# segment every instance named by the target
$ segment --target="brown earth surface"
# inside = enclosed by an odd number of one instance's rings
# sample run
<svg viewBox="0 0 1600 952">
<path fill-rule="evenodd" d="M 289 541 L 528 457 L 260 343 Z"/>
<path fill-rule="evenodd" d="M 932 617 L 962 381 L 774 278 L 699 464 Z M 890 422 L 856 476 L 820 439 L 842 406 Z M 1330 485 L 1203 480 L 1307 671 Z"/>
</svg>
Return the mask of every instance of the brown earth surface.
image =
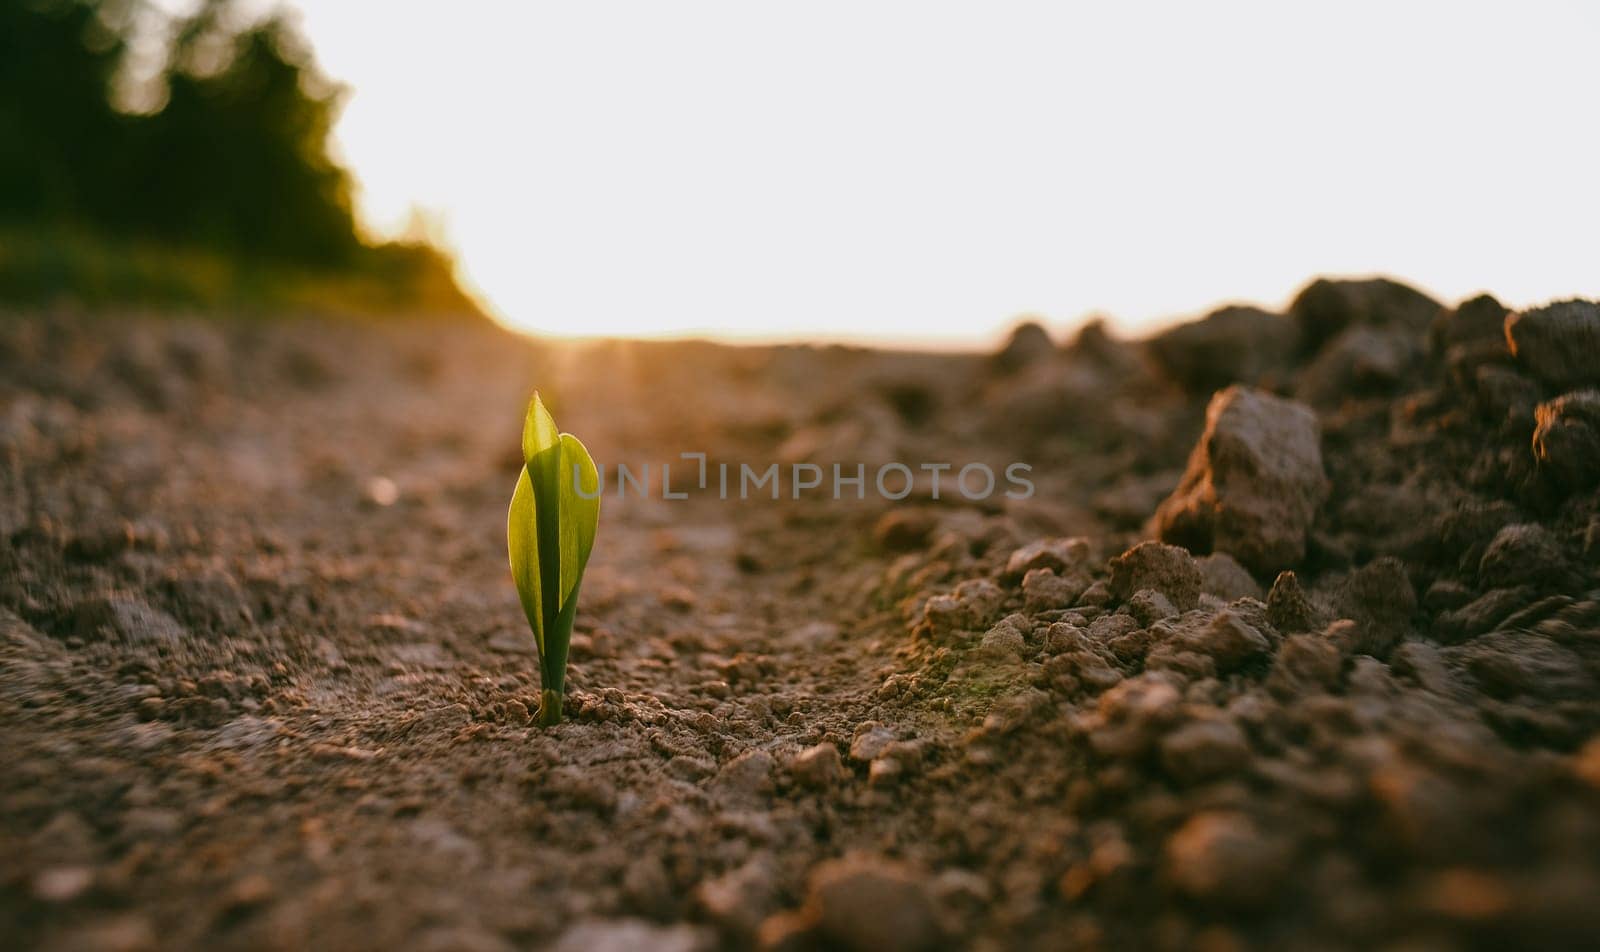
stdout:
<svg viewBox="0 0 1600 952">
<path fill-rule="evenodd" d="M 537 342 L 486 327 L 90 318 L 66 311 L 0 316 L 0 946 L 49 949 L 337 949 L 1570 948 L 1600 943 L 1600 378 L 1600 307 L 1580 301 L 1509 315 L 1488 297 L 1447 308 L 1389 281 L 1313 283 L 1283 315 L 1233 307 L 1144 341 L 1120 341 L 1093 324 L 1061 346 L 1033 328 L 996 355 L 922 355 L 839 348 Z M 564 724 L 535 728 L 539 667 L 506 567 L 504 528 L 524 403 L 533 387 L 612 473 L 574 636 Z M 999 485 L 979 500 L 921 470 L 907 499 L 878 498 L 872 474 L 894 462 L 990 465 Z M 783 497 L 718 498 L 720 464 L 780 465 Z M 831 498 L 834 463 L 865 466 L 867 498 Z M 615 464 L 651 470 L 649 497 L 616 498 Z M 819 464 L 824 484 L 791 499 L 793 463 Z M 1008 499 L 1004 469 L 1028 463 L 1033 496 Z"/>
</svg>

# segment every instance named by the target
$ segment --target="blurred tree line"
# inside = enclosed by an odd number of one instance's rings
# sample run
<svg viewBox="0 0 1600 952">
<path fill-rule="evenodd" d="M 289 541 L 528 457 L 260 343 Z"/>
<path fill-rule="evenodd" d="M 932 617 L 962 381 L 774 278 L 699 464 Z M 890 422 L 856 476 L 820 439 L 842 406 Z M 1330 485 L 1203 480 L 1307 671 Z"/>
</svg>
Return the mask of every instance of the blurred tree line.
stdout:
<svg viewBox="0 0 1600 952">
<path fill-rule="evenodd" d="M 423 243 L 370 243 L 362 239 L 353 211 L 351 176 L 327 152 L 342 90 L 317 71 L 305 42 L 281 15 L 248 23 L 231 0 L 208 0 L 190 17 L 168 22 L 145 0 L 0 0 L 0 293 L 14 298 L 77 292 L 79 297 L 189 298 L 188 303 L 218 303 L 284 285 L 327 277 L 373 306 L 477 311 L 454 282 L 447 255 Z M 166 28 L 166 54 L 150 76 L 133 76 L 133 46 L 154 18 Z M 118 108 L 136 84 L 150 101 L 144 111 Z M 304 293 L 276 303 L 309 303 Z"/>
</svg>

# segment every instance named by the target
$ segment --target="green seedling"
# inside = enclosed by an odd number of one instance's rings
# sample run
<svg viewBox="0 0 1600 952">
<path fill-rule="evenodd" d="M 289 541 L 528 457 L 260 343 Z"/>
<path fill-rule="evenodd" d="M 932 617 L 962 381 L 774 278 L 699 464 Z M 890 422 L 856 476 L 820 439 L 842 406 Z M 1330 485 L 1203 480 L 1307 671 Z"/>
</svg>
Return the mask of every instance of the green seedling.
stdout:
<svg viewBox="0 0 1600 952">
<path fill-rule="evenodd" d="M 508 516 L 508 544 L 511 573 L 536 642 L 541 671 L 541 691 L 538 721 L 542 727 L 557 724 L 561 719 L 568 651 L 582 576 L 592 549 L 597 525 L 600 493 L 596 465 L 578 438 L 559 430 L 536 392 L 527 410 L 522 435 L 523 466 L 513 495 Z"/>
</svg>

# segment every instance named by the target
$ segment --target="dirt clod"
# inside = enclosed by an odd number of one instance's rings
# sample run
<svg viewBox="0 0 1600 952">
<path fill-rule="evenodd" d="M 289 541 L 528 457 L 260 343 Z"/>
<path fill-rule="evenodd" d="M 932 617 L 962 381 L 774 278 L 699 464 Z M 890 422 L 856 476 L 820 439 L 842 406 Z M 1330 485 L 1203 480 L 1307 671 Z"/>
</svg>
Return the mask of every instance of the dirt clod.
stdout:
<svg viewBox="0 0 1600 952">
<path fill-rule="evenodd" d="M 789 770 L 797 782 L 814 789 L 827 789 L 841 781 L 845 775 L 843 761 L 836 746 L 830 743 L 819 743 L 799 753 L 790 763 Z"/>
<path fill-rule="evenodd" d="M 1179 611 L 1194 608 L 1198 601 L 1201 584 L 1201 574 L 1190 554 L 1181 547 L 1145 541 L 1112 559 L 1110 584 L 1111 594 L 1120 599 L 1129 599 L 1138 591 L 1147 589 L 1162 593 Z"/>
<path fill-rule="evenodd" d="M 1160 538 L 1200 552 L 1225 551 L 1254 572 L 1269 574 L 1294 566 L 1302 559 L 1312 518 L 1328 492 L 1320 447 L 1320 431 L 1315 414 L 1304 405 L 1238 386 L 1219 392 L 1208 405 L 1206 430 L 1195 448 L 1179 488 L 1158 508 L 1153 525 Z"/>
<path fill-rule="evenodd" d="M 1166 851 L 1167 868 L 1174 885 L 1181 891 L 1197 899 L 1239 907 L 1259 906 L 1290 886 L 1285 876 L 1293 859 L 1289 844 L 1263 833 L 1247 816 L 1226 812 L 1199 813 L 1186 822 L 1168 841 Z"/>
<path fill-rule="evenodd" d="M 1600 390 L 1587 390 L 1567 394 L 1539 405 L 1534 410 L 1536 425 L 1533 437 L 1533 452 L 1539 463 L 1565 488 L 1575 491 L 1587 489 L 1600 481 Z"/>
<path fill-rule="evenodd" d="M 816 934 L 854 952 L 913 952 L 934 947 L 942 937 L 929 890 L 923 879 L 904 864 L 876 857 L 857 855 L 820 864 L 811 875 L 805 913 L 814 924 Z"/>
<path fill-rule="evenodd" d="M 1600 304 L 1581 300 L 1569 300 L 1511 314 L 1504 323 L 1507 341 L 1518 363 L 1547 385 L 1561 390 L 1600 385 Z"/>
</svg>

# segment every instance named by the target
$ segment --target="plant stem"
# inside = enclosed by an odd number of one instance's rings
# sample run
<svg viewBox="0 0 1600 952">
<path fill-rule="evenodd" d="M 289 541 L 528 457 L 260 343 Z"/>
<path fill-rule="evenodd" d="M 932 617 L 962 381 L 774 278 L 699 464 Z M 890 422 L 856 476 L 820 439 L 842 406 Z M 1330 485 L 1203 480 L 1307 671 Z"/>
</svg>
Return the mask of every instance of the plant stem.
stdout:
<svg viewBox="0 0 1600 952">
<path fill-rule="evenodd" d="M 538 722 L 541 727 L 547 727 L 557 725 L 561 721 L 564 696 L 561 691 L 545 689 L 541 691 L 538 715 Z"/>
</svg>

